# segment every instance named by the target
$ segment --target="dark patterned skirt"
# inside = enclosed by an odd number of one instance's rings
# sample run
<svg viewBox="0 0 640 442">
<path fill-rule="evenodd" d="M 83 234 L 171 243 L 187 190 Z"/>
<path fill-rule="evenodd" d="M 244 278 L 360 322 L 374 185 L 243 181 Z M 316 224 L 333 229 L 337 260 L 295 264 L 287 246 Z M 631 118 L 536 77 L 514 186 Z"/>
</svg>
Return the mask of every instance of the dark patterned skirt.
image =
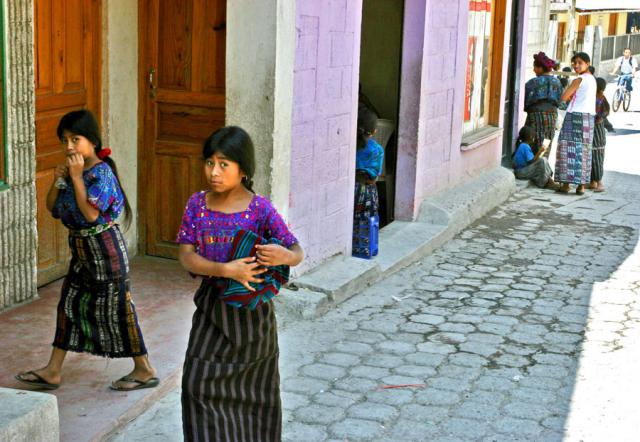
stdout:
<svg viewBox="0 0 640 442">
<path fill-rule="evenodd" d="M 606 147 L 606 131 L 605 126 L 603 121 L 599 123 L 595 124 L 594 128 L 593 145 L 594 148 L 602 147 Z"/>
<path fill-rule="evenodd" d="M 562 183 L 585 184 L 590 182 L 591 176 L 592 160 L 591 155 L 594 132 L 594 115 L 583 113 L 573 113 L 567 112 L 559 136 L 556 158 L 555 173 L 555 177 L 556 181 Z"/>
<path fill-rule="evenodd" d="M 193 316 L 191 331 L 183 369 L 182 388 L 182 413 L 184 440 L 189 441 L 234 441 L 238 442 L 269 441 L 281 441 L 281 417 L 280 380 L 278 364 L 279 353 L 275 312 L 272 301 L 262 304 L 254 310 L 233 307 L 221 301 L 217 296 L 224 286 L 204 282 L 195 294 L 196 311 Z"/>
<path fill-rule="evenodd" d="M 359 223 L 367 221 L 370 217 L 378 215 L 379 204 L 378 193 L 376 184 L 368 184 L 356 182 L 355 187 L 354 218 L 353 227 L 352 251 L 354 254 L 369 255 L 368 247 L 362 245 L 358 237 Z"/>
<path fill-rule="evenodd" d="M 69 271 L 65 278 L 57 311 L 57 324 L 53 346 L 67 351 L 84 352 L 107 357 L 118 358 L 139 356 L 147 353 L 130 292 L 129 263 L 125 240 L 117 225 L 94 236 L 81 236 L 70 231 L 69 244 L 72 256 Z"/>
<path fill-rule="evenodd" d="M 538 111 L 528 112 L 525 125 L 533 128 L 536 134 L 536 138 L 535 143 L 538 147 L 542 145 L 544 139 L 554 140 L 558 113 L 557 109 L 549 111 Z M 547 159 L 549 157 L 550 149 L 548 149 L 544 155 Z"/>
</svg>

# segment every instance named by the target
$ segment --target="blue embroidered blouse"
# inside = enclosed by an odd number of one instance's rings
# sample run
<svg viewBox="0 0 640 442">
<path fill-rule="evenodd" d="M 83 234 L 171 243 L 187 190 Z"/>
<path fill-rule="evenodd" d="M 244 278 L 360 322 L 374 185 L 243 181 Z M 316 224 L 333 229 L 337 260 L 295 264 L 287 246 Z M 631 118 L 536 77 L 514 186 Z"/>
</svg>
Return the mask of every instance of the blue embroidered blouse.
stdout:
<svg viewBox="0 0 640 442">
<path fill-rule="evenodd" d="M 524 109 L 526 112 L 545 111 L 553 110 L 557 109 L 560 103 L 563 89 L 559 79 L 551 75 L 541 75 L 528 80 L 525 85 L 525 98 Z"/>
<path fill-rule="evenodd" d="M 101 212 L 94 224 L 87 221 L 77 205 L 74 188 L 70 178 L 66 178 L 67 188 L 60 190 L 52 212 L 52 217 L 61 219 L 65 226 L 71 229 L 84 229 L 96 225 L 115 221 L 124 209 L 124 197 L 119 183 L 110 166 L 106 162 L 101 162 L 83 172 L 83 179 L 87 192 L 88 203 Z"/>
<path fill-rule="evenodd" d="M 384 157 L 384 150 L 373 138 L 369 138 L 367 143 L 362 149 L 356 149 L 356 170 L 361 170 L 367 173 L 370 178 L 374 179 L 382 173 L 382 165 Z"/>
</svg>

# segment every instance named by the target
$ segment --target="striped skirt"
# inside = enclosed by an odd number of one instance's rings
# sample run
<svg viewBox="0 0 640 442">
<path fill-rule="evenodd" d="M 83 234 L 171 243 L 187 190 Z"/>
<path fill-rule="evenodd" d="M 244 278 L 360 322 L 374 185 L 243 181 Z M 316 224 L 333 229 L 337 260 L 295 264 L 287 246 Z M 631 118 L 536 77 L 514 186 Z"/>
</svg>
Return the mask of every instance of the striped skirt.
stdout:
<svg viewBox="0 0 640 442">
<path fill-rule="evenodd" d="M 564 183 L 571 183 L 579 185 L 589 183 L 591 179 L 591 155 L 594 131 L 594 115 L 581 113 L 573 113 L 567 112 L 559 135 L 555 168 L 555 178 L 557 182 Z"/>
<path fill-rule="evenodd" d="M 599 123 L 594 125 L 593 148 L 602 147 L 606 147 L 606 130 L 603 122 Z"/>
<path fill-rule="evenodd" d="M 125 241 L 118 225 L 93 236 L 83 237 L 70 231 L 69 244 L 72 256 L 69 271 L 64 280 L 61 297 L 58 305 L 56 330 L 53 346 L 67 351 L 84 352 L 114 358 L 139 356 L 147 353 L 130 292 L 129 264 Z"/>
<path fill-rule="evenodd" d="M 543 140 L 545 139 L 553 140 L 555 135 L 556 123 L 558 116 L 557 108 L 551 111 L 538 111 L 528 112 L 525 125 L 533 128 L 536 134 L 536 138 L 535 142 L 536 146 L 542 146 Z M 549 157 L 550 149 L 548 149 L 544 155 L 547 159 Z"/>
<path fill-rule="evenodd" d="M 275 312 L 272 301 L 261 304 L 254 310 L 233 307 L 223 302 L 217 297 L 224 286 L 204 282 L 195 294 L 196 311 L 193 316 L 191 331 L 183 369 L 182 388 L 182 413 L 184 440 L 189 441 L 281 441 L 281 417 L 280 382 L 278 364 L 279 353 Z"/>
<path fill-rule="evenodd" d="M 605 147 L 598 147 L 592 149 L 592 161 L 591 180 L 600 182 L 603 178 L 604 172 L 604 165 Z"/>
</svg>

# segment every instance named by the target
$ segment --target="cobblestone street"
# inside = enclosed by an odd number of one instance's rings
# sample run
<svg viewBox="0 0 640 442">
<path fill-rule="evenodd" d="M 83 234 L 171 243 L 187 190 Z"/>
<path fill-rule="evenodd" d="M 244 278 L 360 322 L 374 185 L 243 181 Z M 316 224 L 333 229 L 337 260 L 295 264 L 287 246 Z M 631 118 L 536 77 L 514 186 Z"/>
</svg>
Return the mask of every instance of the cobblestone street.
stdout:
<svg viewBox="0 0 640 442">
<path fill-rule="evenodd" d="M 292 442 L 337 441 L 637 441 L 637 399 L 640 395 L 640 252 L 637 239 L 640 228 L 640 181 L 638 174 L 640 133 L 633 112 L 612 116 L 619 133 L 610 137 L 607 149 L 606 193 L 577 197 L 526 187 L 428 257 L 360 293 L 319 319 L 291 323 L 280 331 L 283 420 L 283 439 Z M 180 390 L 175 390 L 115 435 L 113 441 L 182 441 Z M 410 384 L 414 387 L 382 388 Z"/>
<path fill-rule="evenodd" d="M 364 440 L 415 441 L 428 440 L 550 440 L 624 440 L 634 434 L 628 422 L 638 387 L 619 384 L 619 377 L 639 368 L 637 337 L 640 331 L 639 274 L 638 258 L 632 255 L 638 237 L 635 228 L 608 224 L 594 205 L 603 209 L 611 200 L 602 196 L 576 203 L 576 199 L 530 188 L 519 192 L 500 208 L 477 222 L 434 254 L 371 287 L 318 320 L 289 325 L 280 334 L 285 441 Z M 173 393 L 135 422 L 116 440 L 136 440 L 136 428 L 143 429 L 145 419 L 155 418 L 157 440 L 180 440 L 179 392 Z M 608 426 L 619 409 L 620 425 L 613 429 Z M 564 206 L 569 200 L 578 207 Z"/>
<path fill-rule="evenodd" d="M 571 216 L 554 213 L 549 203 L 523 207 L 520 201 L 542 194 L 535 190 L 528 190 L 469 229 L 432 256 L 403 271 L 391 280 L 373 287 L 335 313 L 316 322 L 313 333 L 303 333 L 317 338 L 340 323 L 344 331 L 336 342 L 328 344 L 308 342 L 293 344 L 299 334 L 290 329 L 283 342 L 303 350 L 290 360 L 305 359 L 299 368 L 284 366 L 283 399 L 287 411 L 285 436 L 290 441 L 335 439 L 342 440 L 506 440 L 513 439 L 562 440 L 577 380 L 579 361 L 589 349 L 604 354 L 623 350 L 640 329 L 640 305 L 637 301 L 638 287 L 617 279 L 614 272 L 632 252 L 636 238 L 632 229 L 572 220 Z M 386 389 L 382 386 L 426 383 L 425 387 Z M 311 357 L 307 354 L 312 347 L 325 349 Z"/>
</svg>

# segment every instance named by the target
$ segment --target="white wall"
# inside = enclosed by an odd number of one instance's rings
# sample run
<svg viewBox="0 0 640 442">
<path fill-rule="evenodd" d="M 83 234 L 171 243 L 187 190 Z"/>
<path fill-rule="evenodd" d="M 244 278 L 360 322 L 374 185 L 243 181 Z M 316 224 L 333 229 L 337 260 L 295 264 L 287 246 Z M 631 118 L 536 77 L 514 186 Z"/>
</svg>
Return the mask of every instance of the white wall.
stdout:
<svg viewBox="0 0 640 442">
<path fill-rule="evenodd" d="M 227 3 L 226 94 L 226 124 L 242 126 L 251 136 L 256 148 L 256 173 L 254 178 L 255 190 L 259 193 L 267 195 L 282 214 L 287 215 L 289 196 L 291 139 L 291 122 L 293 95 L 293 69 L 295 50 L 295 2 L 288 0 L 234 0 Z"/>
<path fill-rule="evenodd" d="M 133 255 L 137 252 L 138 236 L 137 226 L 138 174 L 138 15 L 137 2 L 130 0 L 108 0 L 103 3 L 103 70 L 102 77 L 103 119 L 102 123 L 104 144 L 113 150 L 112 157 L 116 163 L 122 183 L 133 211 L 131 224 L 125 235 L 130 253 Z"/>
<path fill-rule="evenodd" d="M 548 49 L 549 5 L 549 0 L 529 0 L 528 18 L 527 23 L 528 28 L 526 52 L 527 56 L 526 61 L 526 68 L 523 76 L 526 81 L 536 75 L 533 72 L 533 55 L 541 51 L 546 52 Z M 550 58 L 554 58 L 555 54 L 546 53 Z"/>
</svg>

